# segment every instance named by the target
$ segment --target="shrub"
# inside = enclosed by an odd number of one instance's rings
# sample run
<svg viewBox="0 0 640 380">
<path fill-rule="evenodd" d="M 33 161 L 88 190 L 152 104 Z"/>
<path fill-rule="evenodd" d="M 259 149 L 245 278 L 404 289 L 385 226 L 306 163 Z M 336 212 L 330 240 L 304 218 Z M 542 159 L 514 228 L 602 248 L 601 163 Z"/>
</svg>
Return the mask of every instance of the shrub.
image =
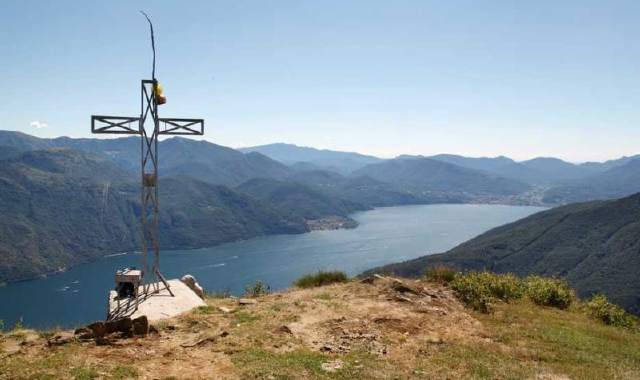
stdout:
<svg viewBox="0 0 640 380">
<path fill-rule="evenodd" d="M 508 301 L 521 298 L 523 294 L 523 288 L 522 281 L 512 274 L 497 274 L 486 272 L 471 272 L 461 275 L 456 276 L 452 282 L 452 286 L 460 296 L 463 302 L 474 309 L 484 313 L 490 312 L 490 303 L 497 301 L 510 302 Z"/>
<path fill-rule="evenodd" d="M 468 306 L 483 313 L 489 313 L 491 309 L 490 308 L 491 298 L 489 290 L 487 286 L 479 280 L 478 273 L 470 273 L 456 277 L 452 283 L 453 288 L 459 295 L 462 301 Z"/>
<path fill-rule="evenodd" d="M 612 303 L 605 297 L 607 296 L 600 294 L 602 295 L 595 295 L 585 302 L 586 312 L 593 318 L 599 320 L 608 325 L 627 328 L 636 330 L 640 329 L 640 323 L 637 317 L 629 314 L 619 306 Z"/>
<path fill-rule="evenodd" d="M 229 287 L 228 289 L 219 291 L 214 289 L 214 290 L 209 291 L 205 290 L 205 298 L 214 299 L 223 299 L 230 298 L 231 294 Z"/>
<path fill-rule="evenodd" d="M 575 293 L 574 292 L 565 281 L 555 278 L 545 278 L 534 276 L 529 276 L 525 281 L 525 291 L 530 300 L 538 305 L 554 307 L 561 309 L 567 309 L 571 304 L 575 297 Z"/>
<path fill-rule="evenodd" d="M 19 331 L 24 329 L 23 321 L 23 317 L 19 317 L 16 323 L 12 329 L 12 331 Z"/>
<path fill-rule="evenodd" d="M 335 283 L 344 283 L 348 282 L 348 276 L 344 273 L 340 271 L 322 271 L 322 270 L 314 274 L 306 275 L 300 278 L 293 283 L 295 287 L 306 288 L 317 287 Z"/>
<path fill-rule="evenodd" d="M 459 273 L 452 269 L 443 265 L 438 266 L 429 268 L 425 274 L 424 279 L 428 281 L 444 284 L 449 284 L 453 282 Z"/>
<path fill-rule="evenodd" d="M 266 285 L 260 280 L 256 280 L 256 281 L 255 285 L 251 286 L 252 285 L 246 285 L 245 288 L 245 296 L 250 297 L 258 297 L 264 295 L 266 295 L 270 293 L 270 286 Z"/>
</svg>

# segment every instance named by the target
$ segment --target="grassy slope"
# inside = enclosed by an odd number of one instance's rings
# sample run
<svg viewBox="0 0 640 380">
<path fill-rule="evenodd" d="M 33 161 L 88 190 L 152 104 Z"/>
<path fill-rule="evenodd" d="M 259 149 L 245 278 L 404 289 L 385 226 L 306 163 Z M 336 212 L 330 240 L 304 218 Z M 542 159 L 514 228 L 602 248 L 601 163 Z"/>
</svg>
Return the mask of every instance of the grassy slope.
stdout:
<svg viewBox="0 0 640 380">
<path fill-rule="evenodd" d="M 493 315 L 480 314 L 464 308 L 448 288 L 431 283 L 404 281 L 409 287 L 423 289 L 423 295 L 404 294 L 414 302 L 399 302 L 391 282 L 377 282 L 373 284 L 352 283 L 275 294 L 259 298 L 259 304 L 243 307 L 228 299 L 207 299 L 207 306 L 177 318 L 156 323 L 161 335 L 142 339 L 119 341 L 117 346 L 97 346 L 93 343 L 74 343 L 58 348 L 45 348 L 43 334 L 17 331 L 1 339 L 0 373 L 11 379 L 101 378 L 106 379 L 450 379 L 640 379 L 640 334 L 604 325 L 590 319 L 575 307 L 563 311 L 535 306 L 524 300 L 495 306 Z M 343 368 L 335 372 L 325 372 L 322 364 L 342 360 Z M 220 312 L 219 305 L 234 309 L 229 313 Z M 331 348 L 332 352 L 323 353 L 321 347 Z M 193 347 L 182 347 L 195 342 L 202 343 Z M 287 326 L 292 333 L 283 332 L 282 326 Z"/>
</svg>

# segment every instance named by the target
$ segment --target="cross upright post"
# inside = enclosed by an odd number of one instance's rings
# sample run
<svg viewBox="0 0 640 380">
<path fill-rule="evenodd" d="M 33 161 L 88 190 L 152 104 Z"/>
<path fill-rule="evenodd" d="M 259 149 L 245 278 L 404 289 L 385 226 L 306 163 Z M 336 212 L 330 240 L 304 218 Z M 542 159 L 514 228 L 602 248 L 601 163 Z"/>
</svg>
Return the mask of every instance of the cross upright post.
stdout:
<svg viewBox="0 0 640 380">
<path fill-rule="evenodd" d="M 141 80 L 141 112 L 139 117 L 108 116 L 96 115 L 91 117 L 92 134 L 132 134 L 141 136 L 141 196 L 140 200 L 141 212 L 141 281 L 144 293 L 148 295 L 152 287 L 154 293 L 159 291 L 159 280 L 163 282 L 173 297 L 168 284 L 162 275 L 159 268 L 160 235 L 159 225 L 158 178 L 158 136 L 163 135 L 204 135 L 204 119 L 196 119 L 158 118 L 158 106 L 167 101 L 162 95 L 162 91 L 155 76 L 155 49 L 152 23 L 148 18 L 151 29 L 152 45 L 154 54 L 152 79 Z M 154 257 L 152 263 L 148 258 L 149 249 L 153 251 Z M 137 298 L 137 289 L 134 290 Z M 163 128 L 160 128 L 162 122 Z"/>
</svg>

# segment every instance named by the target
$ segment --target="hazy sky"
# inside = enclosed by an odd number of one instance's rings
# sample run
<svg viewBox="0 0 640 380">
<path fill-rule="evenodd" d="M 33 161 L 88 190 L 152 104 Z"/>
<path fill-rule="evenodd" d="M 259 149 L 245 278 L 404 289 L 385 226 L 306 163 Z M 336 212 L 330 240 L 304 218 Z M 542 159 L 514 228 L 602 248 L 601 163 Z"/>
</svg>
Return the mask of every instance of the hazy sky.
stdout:
<svg viewBox="0 0 640 380">
<path fill-rule="evenodd" d="M 472 156 L 508 156 L 519 159 L 551 155 L 572 161 L 601 160 L 640 153 L 640 1 L 477 1 L 433 0 L 229 1 L 49 1 L 1 0 L 0 8 L 0 129 L 17 130 L 43 137 L 61 136 L 90 137 L 91 114 L 139 115 L 139 79 L 151 77 L 151 56 L 148 25 L 138 10 L 143 9 L 150 15 L 156 28 L 157 76 L 169 101 L 159 109 L 163 117 L 203 117 L 206 121 L 206 140 L 234 147 L 280 142 L 393 157 L 401 153 L 418 154 L 454 153 Z"/>
</svg>

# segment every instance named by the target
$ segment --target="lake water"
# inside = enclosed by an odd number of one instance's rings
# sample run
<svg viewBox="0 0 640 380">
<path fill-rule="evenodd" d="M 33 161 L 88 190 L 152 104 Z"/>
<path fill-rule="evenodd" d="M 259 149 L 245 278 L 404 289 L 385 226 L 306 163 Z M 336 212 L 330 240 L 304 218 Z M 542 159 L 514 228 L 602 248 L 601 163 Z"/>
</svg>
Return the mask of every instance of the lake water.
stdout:
<svg viewBox="0 0 640 380">
<path fill-rule="evenodd" d="M 254 283 L 258 278 L 275 290 L 290 287 L 292 282 L 302 275 L 320 270 L 341 270 L 353 276 L 373 267 L 445 251 L 489 229 L 527 216 L 544 209 L 536 207 L 488 205 L 422 205 L 382 208 L 353 215 L 360 224 L 355 230 L 317 231 L 301 235 L 283 235 L 264 237 L 204 249 L 165 251 L 161 252 L 160 268 L 166 278 L 178 278 L 187 273 L 191 273 L 206 290 L 229 290 L 236 295 L 242 294 L 245 285 Z M 106 317 L 108 291 L 114 288 L 114 273 L 116 269 L 140 265 L 140 254 L 133 253 L 104 259 L 72 268 L 64 273 L 46 278 L 0 286 L 0 317 L 5 321 L 5 328 L 10 328 L 21 316 L 25 326 L 38 328 L 71 327 L 86 324 Z"/>
</svg>

